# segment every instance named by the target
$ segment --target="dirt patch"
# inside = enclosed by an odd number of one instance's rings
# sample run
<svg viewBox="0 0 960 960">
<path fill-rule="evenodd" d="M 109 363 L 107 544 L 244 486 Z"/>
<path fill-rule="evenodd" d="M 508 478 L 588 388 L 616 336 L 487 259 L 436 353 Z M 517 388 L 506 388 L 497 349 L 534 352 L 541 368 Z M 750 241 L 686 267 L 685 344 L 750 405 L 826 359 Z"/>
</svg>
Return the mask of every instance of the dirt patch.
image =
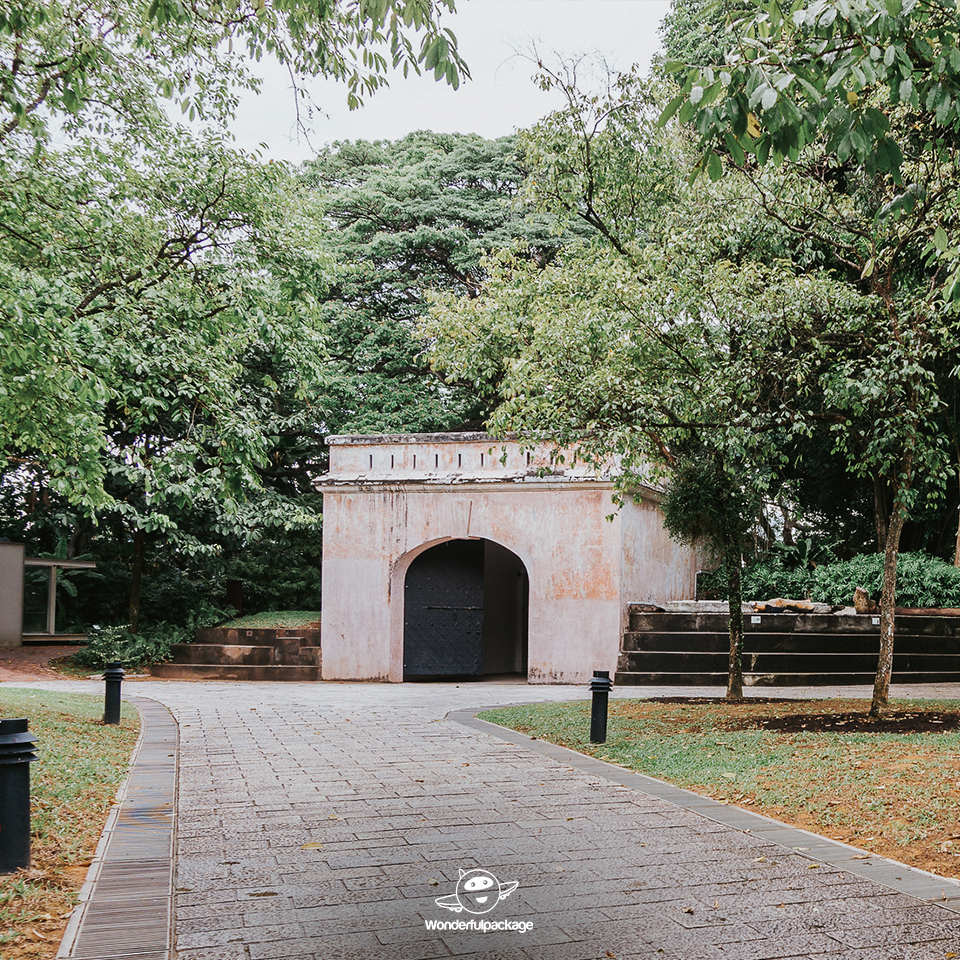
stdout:
<svg viewBox="0 0 960 960">
<path fill-rule="evenodd" d="M 50 667 L 53 663 L 71 656 L 81 649 L 78 645 L 49 645 L 25 646 L 0 651 L 0 682 L 6 681 L 25 682 L 43 680 L 54 680 L 63 679 L 63 675 Z"/>
<path fill-rule="evenodd" d="M 915 733 L 940 733 L 960 729 L 960 713 L 931 711 L 913 712 L 893 711 L 879 718 L 871 718 L 862 713 L 820 714 L 798 714 L 761 720 L 757 723 L 742 726 L 741 730 L 757 726 L 767 730 L 791 733 L 801 732 L 876 733 L 908 734 Z"/>
<path fill-rule="evenodd" d="M 786 733 L 806 732 L 811 733 L 887 733 L 900 734 L 923 733 L 941 733 L 960 729 L 960 711 L 945 711 L 933 709 L 902 710 L 891 709 L 878 718 L 870 718 L 865 709 L 852 712 L 809 711 L 787 712 L 778 716 L 755 715 L 737 718 L 725 726 L 732 730 L 762 729 Z M 734 705 L 722 698 L 699 698 L 663 697 L 653 698 L 646 702 L 665 704 L 710 705 L 730 708 L 732 714 Z M 754 706 L 791 704 L 802 707 L 804 703 L 795 699 L 784 698 L 750 697 L 739 706 L 750 708 Z"/>
</svg>

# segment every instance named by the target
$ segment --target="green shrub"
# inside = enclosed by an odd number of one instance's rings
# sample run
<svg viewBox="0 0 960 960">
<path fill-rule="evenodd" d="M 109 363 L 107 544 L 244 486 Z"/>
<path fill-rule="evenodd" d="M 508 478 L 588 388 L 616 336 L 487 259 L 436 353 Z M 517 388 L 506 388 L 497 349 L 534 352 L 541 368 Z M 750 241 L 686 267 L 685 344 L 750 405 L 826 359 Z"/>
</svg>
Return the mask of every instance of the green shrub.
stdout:
<svg viewBox="0 0 960 960">
<path fill-rule="evenodd" d="M 856 586 L 863 587 L 872 598 L 879 598 L 882 587 L 883 555 L 878 553 L 858 555 L 849 560 L 823 565 L 814 572 L 812 588 L 812 598 L 817 601 L 835 604 L 852 605 Z"/>
<path fill-rule="evenodd" d="M 758 600 L 766 600 L 774 598 L 803 599 L 809 595 L 811 574 L 810 570 L 788 567 L 778 560 L 757 562 L 748 566 L 743 572 L 743 599 Z"/>
<path fill-rule="evenodd" d="M 742 594 L 744 601 L 766 600 L 774 598 L 801 599 L 809 597 L 811 572 L 807 570 L 791 568 L 776 558 L 754 562 L 745 566 L 742 573 Z M 724 568 L 698 576 L 698 592 L 701 597 L 711 596 L 720 599 L 728 599 L 727 576 Z"/>
<path fill-rule="evenodd" d="M 147 664 L 164 662 L 170 659 L 172 644 L 193 642 L 196 629 L 220 625 L 236 613 L 232 608 L 222 609 L 203 602 L 197 609 L 189 614 L 185 627 L 163 622 L 146 625 L 136 634 L 125 626 L 110 626 L 94 629 L 90 634 L 87 642 L 74 657 L 74 662 L 81 666 L 100 670 L 112 662 L 119 662 L 125 667 L 137 667 Z"/>
<path fill-rule="evenodd" d="M 855 587 L 862 586 L 874 600 L 879 601 L 883 578 L 883 555 L 879 553 L 860 554 L 850 560 L 823 563 L 812 570 L 793 567 L 775 555 L 745 566 L 743 572 L 743 596 L 745 600 L 764 600 L 776 597 L 796 599 L 806 598 L 835 605 L 852 605 Z M 903 553 L 899 557 L 896 595 L 897 605 L 907 607 L 960 607 L 960 569 L 938 559 L 922 553 Z M 701 594 L 708 591 L 721 599 L 727 599 L 726 575 L 721 569 L 709 574 L 699 575 L 698 586 Z"/>
<path fill-rule="evenodd" d="M 960 607 L 960 569 L 936 558 L 920 553 L 905 553 L 900 555 L 898 565 L 896 599 L 897 605 L 908 607 Z M 822 565 L 813 573 L 812 596 L 814 600 L 835 604 L 851 605 L 856 586 L 862 586 L 874 600 L 879 600 L 882 589 L 884 556 L 879 553 L 861 555 L 846 561 Z"/>
<path fill-rule="evenodd" d="M 91 632 L 87 642 L 74 657 L 74 662 L 81 666 L 99 670 L 104 668 L 108 663 L 119 662 L 125 667 L 138 667 L 144 664 L 162 662 L 170 658 L 172 644 L 183 641 L 183 630 L 161 622 L 146 629 L 140 633 L 134 633 L 124 626 L 111 626 L 98 628 Z"/>
</svg>

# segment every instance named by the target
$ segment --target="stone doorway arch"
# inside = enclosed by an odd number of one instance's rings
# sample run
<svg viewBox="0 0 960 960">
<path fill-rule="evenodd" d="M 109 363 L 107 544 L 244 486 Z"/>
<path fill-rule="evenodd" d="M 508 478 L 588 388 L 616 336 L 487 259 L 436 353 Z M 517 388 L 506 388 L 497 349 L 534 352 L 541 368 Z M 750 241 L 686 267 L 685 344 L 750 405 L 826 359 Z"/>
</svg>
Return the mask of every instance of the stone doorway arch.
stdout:
<svg viewBox="0 0 960 960">
<path fill-rule="evenodd" d="M 418 551 L 405 568 L 403 580 L 403 675 L 405 680 L 474 677 L 508 674 L 526 675 L 529 610 L 529 577 L 522 558 L 493 540 L 479 538 L 450 539 Z"/>
</svg>

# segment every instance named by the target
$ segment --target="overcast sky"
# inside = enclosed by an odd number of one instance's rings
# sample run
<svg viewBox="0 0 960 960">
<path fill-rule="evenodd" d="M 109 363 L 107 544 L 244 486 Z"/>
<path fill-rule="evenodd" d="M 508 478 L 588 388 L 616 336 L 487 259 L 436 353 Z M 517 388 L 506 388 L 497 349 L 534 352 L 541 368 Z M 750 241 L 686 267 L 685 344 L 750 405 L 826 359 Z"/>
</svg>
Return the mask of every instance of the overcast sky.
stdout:
<svg viewBox="0 0 960 960">
<path fill-rule="evenodd" d="M 345 86 L 316 81 L 309 87 L 316 102 L 326 112 L 309 118 L 310 144 L 296 130 L 295 102 L 286 73 L 275 65 L 263 66 L 264 90 L 260 97 L 248 97 L 241 106 L 234 130 L 239 145 L 249 150 L 265 143 L 267 156 L 297 162 L 312 156 L 314 148 L 342 139 L 396 139 L 413 130 L 476 133 L 492 139 L 528 126 L 560 104 L 559 96 L 542 93 L 531 81 L 533 65 L 516 54 L 528 52 L 533 44 L 545 55 L 600 55 L 614 69 L 626 70 L 636 62 L 645 71 L 659 46 L 658 25 L 671 6 L 669 0 L 458 0 L 458 12 L 441 20 L 454 31 L 473 76 L 455 91 L 429 77 L 391 77 L 391 87 L 374 95 L 361 109 L 351 112 L 345 107 Z"/>
</svg>

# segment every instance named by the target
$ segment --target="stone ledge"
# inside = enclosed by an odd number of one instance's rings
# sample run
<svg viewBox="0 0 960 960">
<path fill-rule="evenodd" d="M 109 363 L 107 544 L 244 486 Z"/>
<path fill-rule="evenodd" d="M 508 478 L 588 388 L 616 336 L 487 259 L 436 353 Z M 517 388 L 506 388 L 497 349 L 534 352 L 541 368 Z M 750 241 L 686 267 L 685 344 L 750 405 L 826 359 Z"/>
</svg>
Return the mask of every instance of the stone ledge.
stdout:
<svg viewBox="0 0 960 960">
<path fill-rule="evenodd" d="M 193 680 L 205 680 L 313 682 L 321 679 L 319 666 L 306 665 L 254 665 L 220 664 L 181 664 L 167 663 L 153 665 L 150 669 L 151 676 L 160 679 Z"/>
</svg>

